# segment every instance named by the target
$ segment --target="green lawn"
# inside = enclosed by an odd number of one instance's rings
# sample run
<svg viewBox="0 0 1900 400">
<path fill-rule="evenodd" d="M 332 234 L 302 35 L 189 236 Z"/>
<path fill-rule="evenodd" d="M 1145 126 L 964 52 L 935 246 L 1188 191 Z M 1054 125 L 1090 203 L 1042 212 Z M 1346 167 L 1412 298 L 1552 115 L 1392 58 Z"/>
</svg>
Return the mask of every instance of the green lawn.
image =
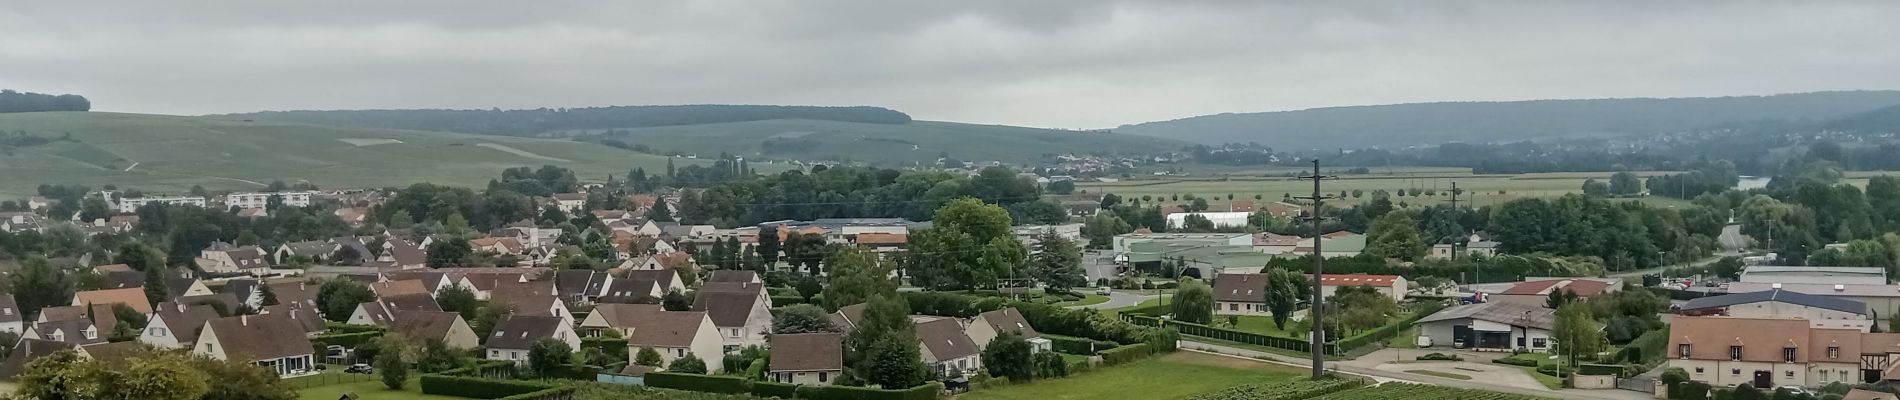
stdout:
<svg viewBox="0 0 1900 400">
<path fill-rule="evenodd" d="M 418 378 L 412 377 L 401 391 L 388 390 L 379 380 L 314 387 L 297 391 L 302 400 L 335 400 L 345 393 L 354 393 L 359 396 L 359 400 L 389 400 L 410 399 L 433 400 L 460 400 L 464 398 L 447 396 L 421 394 Z"/>
<path fill-rule="evenodd" d="M 957 397 L 964 400 L 1042 400 L 1131 398 L 1154 399 L 1182 399 L 1193 395 L 1247 383 L 1296 379 L 1300 376 L 1293 369 L 1249 360 L 1187 352 L 1180 352 L 1161 357 L 1089 372 L 1073 377 L 974 391 Z"/>
<path fill-rule="evenodd" d="M 1109 296 L 1105 296 L 1094 294 L 1087 294 L 1083 299 L 1072 301 L 1059 302 L 1052 305 L 1062 307 L 1084 306 L 1104 303 L 1110 300 Z"/>
<path fill-rule="evenodd" d="M 1512 366 L 1523 370 L 1528 375 L 1535 379 L 1546 387 L 1554 390 L 1563 388 L 1563 379 L 1553 376 L 1537 372 L 1535 367 Z M 1550 354 L 1540 353 L 1525 353 L 1506 357 L 1510 359 L 1536 361 L 1539 365 L 1562 364 L 1561 360 L 1552 359 Z"/>
<path fill-rule="evenodd" d="M 1238 322 L 1232 329 L 1243 331 L 1281 337 L 1287 337 L 1304 338 L 1305 334 L 1289 334 L 1289 332 L 1279 329 L 1274 323 L 1272 317 L 1268 316 L 1235 316 Z M 1229 316 L 1220 316 L 1216 315 L 1215 320 L 1225 322 Z M 1293 321 L 1288 321 L 1289 327 Z"/>
<path fill-rule="evenodd" d="M 1160 305 L 1163 298 L 1157 298 L 1155 299 L 1150 299 L 1133 306 L 1115 309 L 1102 310 L 1106 313 L 1112 315 L 1117 315 L 1124 311 L 1129 310 L 1155 306 Z"/>
</svg>

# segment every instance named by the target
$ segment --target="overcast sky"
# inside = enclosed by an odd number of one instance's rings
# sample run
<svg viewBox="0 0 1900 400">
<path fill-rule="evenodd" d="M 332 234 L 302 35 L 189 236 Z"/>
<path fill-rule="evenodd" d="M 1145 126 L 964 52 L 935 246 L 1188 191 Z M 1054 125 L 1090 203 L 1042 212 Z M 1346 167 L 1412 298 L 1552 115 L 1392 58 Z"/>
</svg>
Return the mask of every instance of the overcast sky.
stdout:
<svg viewBox="0 0 1900 400">
<path fill-rule="evenodd" d="M 0 0 L 0 87 L 29 91 L 84 94 L 102 111 L 195 114 L 297 109 L 549 107 L 716 103 L 886 106 L 922 119 L 1051 127 L 1090 128 L 1207 114 L 1424 101 L 1745 95 L 1846 89 L 1900 89 L 1900 2 L 1651 2 L 1406 1 L 1393 3 L 1209 1 L 650 1 L 219 1 Z"/>
</svg>

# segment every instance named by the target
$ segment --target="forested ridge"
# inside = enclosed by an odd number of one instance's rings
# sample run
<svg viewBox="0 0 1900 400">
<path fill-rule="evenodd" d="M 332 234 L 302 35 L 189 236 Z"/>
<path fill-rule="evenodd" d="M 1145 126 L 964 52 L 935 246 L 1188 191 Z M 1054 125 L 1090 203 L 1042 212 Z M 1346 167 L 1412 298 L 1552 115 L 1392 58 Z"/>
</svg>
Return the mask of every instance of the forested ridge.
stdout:
<svg viewBox="0 0 1900 400">
<path fill-rule="evenodd" d="M 1512 101 L 1508 102 L 1449 102 L 1319 108 L 1294 111 L 1220 114 L 1121 126 L 1116 132 L 1165 137 L 1212 144 L 1256 141 L 1287 149 L 1384 147 L 1451 142 L 1492 142 L 1597 135 L 1668 133 L 1711 128 L 1725 124 L 1767 120 L 1810 121 L 1829 120 L 1900 104 L 1900 91 L 1843 91 L 1757 96 Z"/>
<path fill-rule="evenodd" d="M 424 109 L 270 111 L 227 115 L 231 117 L 341 126 L 441 131 L 518 136 L 530 136 L 546 132 L 571 130 L 689 125 L 781 119 L 805 119 L 884 124 L 904 124 L 912 121 L 909 115 L 887 108 L 864 106 L 834 107 L 812 106 L 742 105 L 665 105 L 661 106 L 624 106 L 503 110 L 498 109 L 482 110 Z"/>
<path fill-rule="evenodd" d="M 89 111 L 91 106 L 90 101 L 81 95 L 67 94 L 58 95 L 27 92 L 22 92 L 8 89 L 0 91 L 0 113 L 60 111 Z"/>
</svg>

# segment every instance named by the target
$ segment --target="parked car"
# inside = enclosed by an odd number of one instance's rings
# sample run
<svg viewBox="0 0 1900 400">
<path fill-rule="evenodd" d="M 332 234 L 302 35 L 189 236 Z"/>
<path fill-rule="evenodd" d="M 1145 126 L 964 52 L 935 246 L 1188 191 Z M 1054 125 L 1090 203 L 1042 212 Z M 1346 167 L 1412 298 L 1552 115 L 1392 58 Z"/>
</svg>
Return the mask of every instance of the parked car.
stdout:
<svg viewBox="0 0 1900 400">
<path fill-rule="evenodd" d="M 357 364 L 353 364 L 344 371 L 346 373 L 374 374 L 373 367 L 368 364 L 363 364 L 359 363 Z"/>
<path fill-rule="evenodd" d="M 1096 294 L 1106 296 L 1111 294 L 1111 289 L 1105 286 L 1097 287 Z"/>
</svg>

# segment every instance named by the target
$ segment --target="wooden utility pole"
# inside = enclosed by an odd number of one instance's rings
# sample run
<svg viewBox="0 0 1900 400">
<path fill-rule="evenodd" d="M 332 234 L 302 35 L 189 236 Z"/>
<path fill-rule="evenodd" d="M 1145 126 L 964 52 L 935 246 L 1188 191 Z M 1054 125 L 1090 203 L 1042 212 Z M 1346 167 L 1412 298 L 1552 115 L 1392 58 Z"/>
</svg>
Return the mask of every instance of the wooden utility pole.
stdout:
<svg viewBox="0 0 1900 400">
<path fill-rule="evenodd" d="M 1458 197 L 1459 191 L 1454 180 L 1451 185 L 1449 204 L 1454 216 L 1458 216 L 1458 202 Z M 1453 238 L 1449 244 L 1451 245 L 1450 260 L 1456 261 L 1460 252 L 1457 244 L 1458 238 Z M 1460 232 L 1461 236 L 1464 232 Z"/>
<path fill-rule="evenodd" d="M 1313 189 L 1311 197 L 1297 197 L 1312 201 L 1312 210 L 1307 218 L 1311 224 L 1313 244 L 1312 248 L 1314 263 L 1310 307 L 1311 327 L 1310 348 L 1312 361 L 1311 372 L 1313 378 L 1318 379 L 1324 374 L 1324 357 L 1325 333 L 1322 313 L 1323 307 L 1322 298 L 1323 266 L 1324 259 L 1322 247 L 1324 236 L 1321 225 L 1323 200 L 1333 198 L 1322 194 L 1319 181 L 1331 177 L 1320 174 L 1319 160 L 1314 158 L 1312 175 L 1301 179 L 1312 179 Z"/>
</svg>

